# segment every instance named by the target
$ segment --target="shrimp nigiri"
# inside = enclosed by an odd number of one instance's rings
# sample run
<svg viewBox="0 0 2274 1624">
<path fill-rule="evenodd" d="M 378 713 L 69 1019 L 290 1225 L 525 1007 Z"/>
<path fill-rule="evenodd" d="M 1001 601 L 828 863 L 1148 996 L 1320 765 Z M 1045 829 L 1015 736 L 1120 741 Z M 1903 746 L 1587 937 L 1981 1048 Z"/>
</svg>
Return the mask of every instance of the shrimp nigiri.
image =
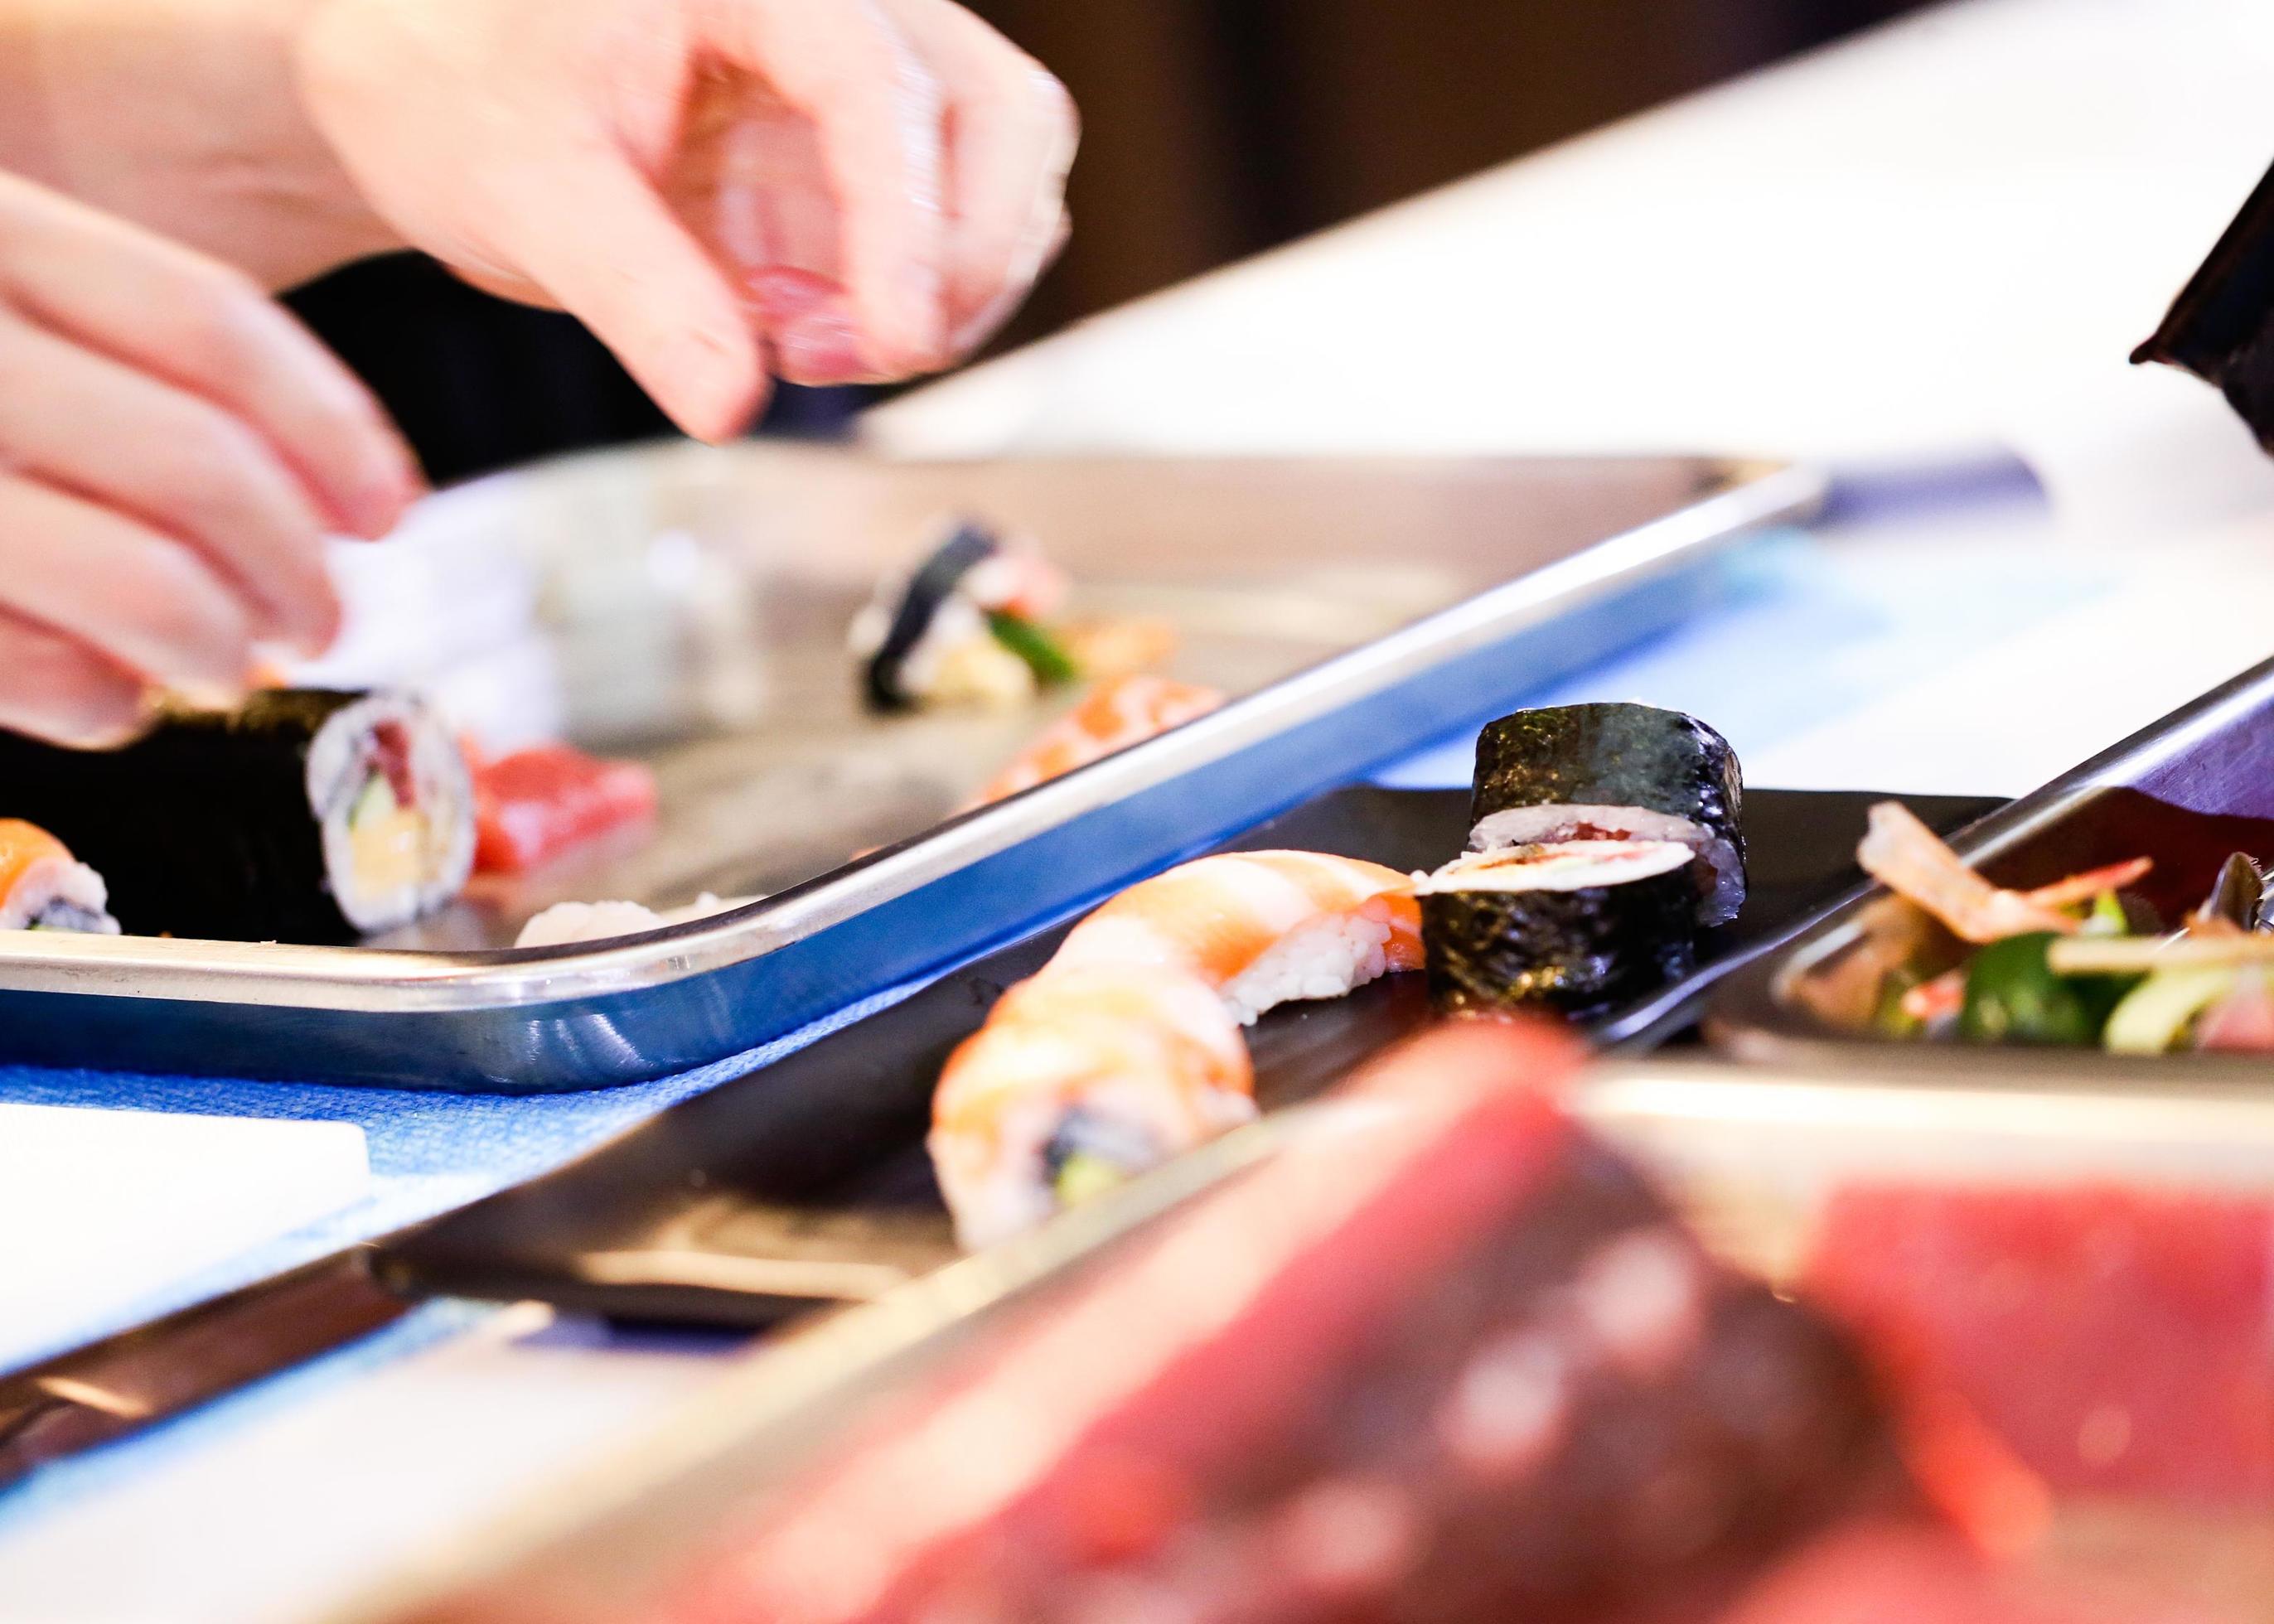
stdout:
<svg viewBox="0 0 2274 1624">
<path fill-rule="evenodd" d="M 1126 963 L 1161 966 L 1195 976 L 1215 989 L 1243 1026 L 1284 1001 L 1337 997 L 1388 973 L 1419 969 L 1424 961 L 1419 909 L 1409 877 L 1382 865 L 1329 854 L 1293 850 L 1202 857 L 1133 887 L 1100 907 L 1075 928 L 1051 962 L 1051 968 Z"/>
<path fill-rule="evenodd" d="M 941 1189 L 967 1247 L 990 1244 L 1255 1117 L 1252 1066 L 1240 1031 L 1209 986 L 1171 969 L 1126 965 L 1050 970 L 1005 992 L 983 1026 L 953 1054 L 937 1085 L 929 1147 Z"/>
</svg>

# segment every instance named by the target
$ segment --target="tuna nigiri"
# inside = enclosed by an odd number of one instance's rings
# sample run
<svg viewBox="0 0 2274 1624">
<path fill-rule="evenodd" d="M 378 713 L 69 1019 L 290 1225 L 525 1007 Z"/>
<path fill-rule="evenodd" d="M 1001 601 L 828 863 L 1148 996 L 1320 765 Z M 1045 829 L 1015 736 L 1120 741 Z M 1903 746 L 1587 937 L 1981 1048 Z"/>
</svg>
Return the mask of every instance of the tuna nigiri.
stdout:
<svg viewBox="0 0 2274 1624">
<path fill-rule="evenodd" d="M 1129 963 L 1165 966 L 1195 976 L 1216 990 L 1235 1019 L 1246 1025 L 1284 1001 L 1337 997 L 1388 973 L 1419 969 L 1424 962 L 1419 910 L 1408 877 L 1382 865 L 1326 853 L 1271 851 L 1205 857 L 1141 883 L 1108 902 L 1076 927 L 1052 961 L 1052 968 Z"/>
</svg>

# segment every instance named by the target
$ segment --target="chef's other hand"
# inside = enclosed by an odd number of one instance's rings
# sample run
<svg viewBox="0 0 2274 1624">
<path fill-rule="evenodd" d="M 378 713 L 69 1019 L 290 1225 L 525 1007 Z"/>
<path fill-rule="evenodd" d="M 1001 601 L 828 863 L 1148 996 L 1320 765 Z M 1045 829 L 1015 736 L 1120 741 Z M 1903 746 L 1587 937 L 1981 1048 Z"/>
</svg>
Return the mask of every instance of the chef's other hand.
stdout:
<svg viewBox="0 0 2274 1624">
<path fill-rule="evenodd" d="M 299 63 L 306 106 L 368 199 L 407 238 L 490 291 L 568 309 L 596 332 L 684 429 L 714 440 L 739 432 L 764 403 L 768 372 L 812 385 L 900 378 L 938 368 L 979 344 L 1015 306 L 1064 238 L 1063 184 L 1077 137 L 1072 104 L 1056 79 L 976 18 L 947 0 L 319 0 L 300 36 Z"/>
<path fill-rule="evenodd" d="M 418 484 L 410 455 L 362 385 L 245 274 L 12 176 L 0 174 L 0 726 L 77 743 L 112 740 L 134 727 L 147 684 L 221 699 L 243 690 L 256 638 L 319 649 L 335 635 L 340 609 L 323 566 L 320 542 L 328 529 L 376 537 L 393 526 Z"/>
</svg>

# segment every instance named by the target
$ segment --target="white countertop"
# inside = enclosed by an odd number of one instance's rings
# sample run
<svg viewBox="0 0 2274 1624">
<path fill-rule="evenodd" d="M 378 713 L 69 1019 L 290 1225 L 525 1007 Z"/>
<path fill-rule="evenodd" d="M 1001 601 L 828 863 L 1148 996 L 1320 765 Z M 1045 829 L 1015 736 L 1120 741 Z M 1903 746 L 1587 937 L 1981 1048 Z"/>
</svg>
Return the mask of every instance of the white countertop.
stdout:
<svg viewBox="0 0 2274 1624">
<path fill-rule="evenodd" d="M 2126 362 L 2274 154 L 2274 11 L 2257 0 L 1970 0 L 1633 121 L 1115 313 L 895 404 L 874 420 L 878 440 L 902 450 L 956 453 L 1105 447 L 1192 450 L 1502 452 L 1653 449 L 1768 451 L 1851 463 L 1914 462 L 2001 445 L 2029 457 L 2056 500 L 1833 531 L 1803 545 L 1792 605 L 1817 641 L 1781 643 L 1774 603 L 1653 652 L 1631 678 L 1655 689 L 1769 697 L 1806 684 L 1842 698 L 1758 722 L 1747 767 L 1757 782 L 1974 791 L 2023 789 L 2274 650 L 2274 472 L 2208 388 Z M 563 1461 L 650 1419 L 715 1367 L 679 1344 L 612 1343 L 508 1315 L 343 1384 L 275 1383 L 149 1447 L 147 1467 L 0 1524 L 0 1617 L 84 1620 L 285 1619 L 465 1525 Z"/>
</svg>

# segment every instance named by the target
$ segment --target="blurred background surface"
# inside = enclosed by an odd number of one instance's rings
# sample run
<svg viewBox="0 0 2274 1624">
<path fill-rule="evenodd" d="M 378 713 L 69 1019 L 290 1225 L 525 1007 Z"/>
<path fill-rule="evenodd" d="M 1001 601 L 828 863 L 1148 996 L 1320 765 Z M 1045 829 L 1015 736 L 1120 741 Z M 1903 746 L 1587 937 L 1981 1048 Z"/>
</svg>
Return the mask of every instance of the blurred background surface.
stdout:
<svg viewBox="0 0 2274 1624">
<path fill-rule="evenodd" d="M 1914 9 L 1919 0 L 968 0 L 976 10 L 1060 74 L 1081 106 L 1087 134 L 1071 189 L 1076 230 L 1067 252 L 997 347 L 1019 343 L 1141 295 Z M 355 267 L 295 294 L 293 304 L 395 410 L 437 482 L 450 482 L 544 455 L 654 437 L 667 426 L 604 350 L 567 317 L 508 306 L 463 286 L 428 261 L 408 256 Z M 761 432 L 827 435 L 868 402 L 861 392 L 784 390 Z"/>
</svg>

